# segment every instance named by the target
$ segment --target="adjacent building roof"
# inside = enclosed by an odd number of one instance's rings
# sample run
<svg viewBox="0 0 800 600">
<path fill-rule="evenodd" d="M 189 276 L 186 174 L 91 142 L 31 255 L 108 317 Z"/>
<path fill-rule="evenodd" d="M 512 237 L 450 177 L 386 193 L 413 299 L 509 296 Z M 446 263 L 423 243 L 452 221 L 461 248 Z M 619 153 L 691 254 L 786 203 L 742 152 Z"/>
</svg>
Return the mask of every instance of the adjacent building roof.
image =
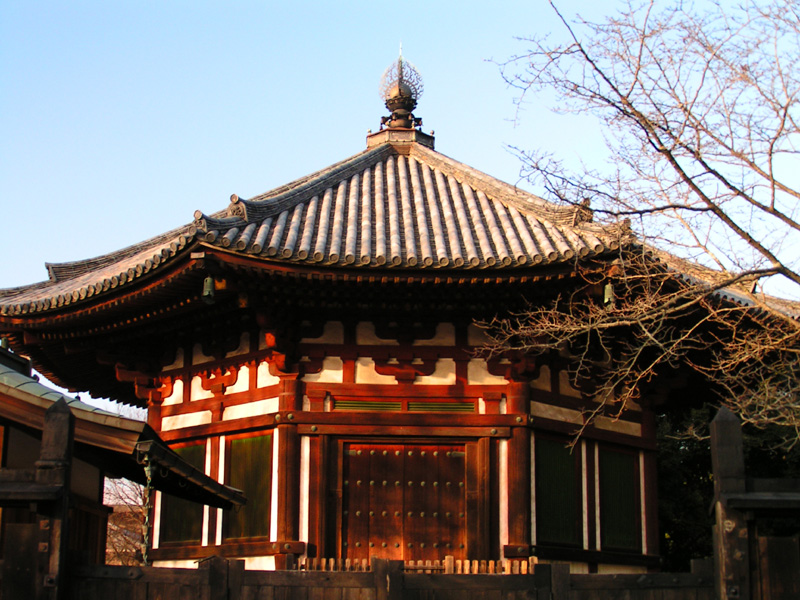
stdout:
<svg viewBox="0 0 800 600">
<path fill-rule="evenodd" d="M 146 480 L 143 466 L 145 458 L 161 468 L 154 470 L 153 486 L 158 489 L 199 502 L 222 508 L 244 504 L 245 499 L 241 491 L 219 483 L 182 460 L 146 423 L 99 409 L 44 385 L 31 376 L 23 372 L 10 360 L 15 356 L 4 348 L 0 348 L 0 421 L 41 432 L 47 410 L 57 402 L 64 401 L 75 418 L 75 442 L 83 459 L 115 477 L 123 476 L 143 484 Z"/>
<path fill-rule="evenodd" d="M 559 207 L 432 150 L 432 138 L 414 129 L 374 133 L 367 150 L 327 168 L 247 200 L 234 195 L 228 208 L 210 215 L 197 211 L 193 223 L 125 249 L 89 260 L 47 265 L 50 281 L 0 291 L 0 315 L 28 314 L 56 309 L 126 285 L 166 265 L 189 247 L 200 243 L 265 261 L 327 269 L 462 271 L 508 271 L 562 263 L 611 251 L 619 246 L 620 232 L 594 224 L 589 207 Z"/>
</svg>

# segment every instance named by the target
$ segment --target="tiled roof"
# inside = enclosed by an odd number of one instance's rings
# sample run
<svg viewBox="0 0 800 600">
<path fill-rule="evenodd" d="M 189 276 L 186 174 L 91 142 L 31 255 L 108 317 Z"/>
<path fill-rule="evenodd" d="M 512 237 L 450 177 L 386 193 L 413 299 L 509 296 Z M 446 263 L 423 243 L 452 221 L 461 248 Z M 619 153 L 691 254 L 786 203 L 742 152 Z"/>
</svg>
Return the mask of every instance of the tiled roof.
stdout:
<svg viewBox="0 0 800 600">
<path fill-rule="evenodd" d="M 37 379 L 20 373 L 5 365 L 0 364 L 0 394 L 12 396 L 45 409 L 60 399 L 64 399 L 77 418 L 114 426 L 122 429 L 140 432 L 144 426 L 141 421 L 126 418 L 114 413 L 100 409 L 39 383 Z"/>
<path fill-rule="evenodd" d="M 592 214 L 586 208 L 558 207 L 417 144 L 409 145 L 407 154 L 397 152 L 387 143 L 298 181 L 246 201 L 234 196 L 227 211 L 208 216 L 197 211 L 195 224 L 205 242 L 246 254 L 307 264 L 354 267 L 400 267 L 422 269 L 505 268 L 565 261 L 617 248 L 617 236 L 589 222 Z"/>
<path fill-rule="evenodd" d="M 613 250 L 619 246 L 619 232 L 591 223 L 591 211 L 584 207 L 559 207 L 451 159 L 418 143 L 400 144 L 382 143 L 328 168 L 247 200 L 233 196 L 228 209 L 209 215 L 196 211 L 194 223 L 125 249 L 89 260 L 47 265 L 51 280 L 29 286 L 0 290 L 0 315 L 13 315 L 45 311 L 77 302 L 122 286 L 161 267 L 195 241 L 269 261 L 332 268 L 388 268 L 460 271 L 509 269 L 564 262 Z"/>
<path fill-rule="evenodd" d="M 0 289 L 0 315 L 25 314 L 59 308 L 123 286 L 166 264 L 193 240 L 196 232 L 193 226 L 188 225 L 142 243 L 96 258 L 68 263 L 47 264 L 50 280 L 43 282 L 15 288 Z"/>
</svg>

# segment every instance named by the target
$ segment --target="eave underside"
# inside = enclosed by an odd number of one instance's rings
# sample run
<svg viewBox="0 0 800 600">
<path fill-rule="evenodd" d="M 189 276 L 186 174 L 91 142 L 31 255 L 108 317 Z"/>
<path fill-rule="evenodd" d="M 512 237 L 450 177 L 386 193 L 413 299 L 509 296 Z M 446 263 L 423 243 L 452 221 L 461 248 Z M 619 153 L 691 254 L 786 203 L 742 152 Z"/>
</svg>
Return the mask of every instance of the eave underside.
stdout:
<svg viewBox="0 0 800 600">
<path fill-rule="evenodd" d="M 67 310 L 0 318 L 0 330 L 7 334 L 16 352 L 30 356 L 36 369 L 58 385 L 74 391 L 88 391 L 93 397 L 104 397 L 139 406 L 147 404 L 126 376 L 128 372 L 157 374 L 163 364 L 169 364 L 177 349 L 199 343 L 210 348 L 238 343 L 240 333 L 275 328 L 288 336 L 297 335 L 302 321 L 387 319 L 424 321 L 445 316 L 448 320 L 469 322 L 524 308 L 529 302 L 537 302 L 584 283 L 572 265 L 504 272 L 423 273 L 412 271 L 364 271 L 298 269 L 207 249 L 204 253 L 196 252 L 180 267 L 122 293 L 76 304 Z M 598 261 L 591 268 L 603 269 L 605 265 Z"/>
</svg>

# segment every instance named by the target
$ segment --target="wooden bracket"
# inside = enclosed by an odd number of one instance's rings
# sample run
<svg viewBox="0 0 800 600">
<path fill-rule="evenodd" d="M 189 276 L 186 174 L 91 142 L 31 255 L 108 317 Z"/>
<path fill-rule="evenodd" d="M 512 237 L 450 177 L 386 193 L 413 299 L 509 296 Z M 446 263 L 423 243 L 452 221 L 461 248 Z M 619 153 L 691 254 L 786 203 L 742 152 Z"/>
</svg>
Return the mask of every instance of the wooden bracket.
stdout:
<svg viewBox="0 0 800 600">
<path fill-rule="evenodd" d="M 504 357 L 493 358 L 487 361 L 487 368 L 492 375 L 501 376 L 510 381 L 526 381 L 537 377 L 540 366 L 534 357 L 521 352 L 507 353 Z"/>
<path fill-rule="evenodd" d="M 202 388 L 215 394 L 224 394 L 227 387 L 233 386 L 237 382 L 239 370 L 235 367 L 227 367 L 225 368 L 219 367 L 209 371 L 200 374 Z"/>
<path fill-rule="evenodd" d="M 375 369 L 378 374 L 389 376 L 393 376 L 400 383 L 413 383 L 418 376 L 428 376 L 434 373 L 437 361 L 432 359 L 424 360 L 420 359 L 412 360 L 399 360 L 395 359 L 381 360 L 375 359 Z"/>
</svg>

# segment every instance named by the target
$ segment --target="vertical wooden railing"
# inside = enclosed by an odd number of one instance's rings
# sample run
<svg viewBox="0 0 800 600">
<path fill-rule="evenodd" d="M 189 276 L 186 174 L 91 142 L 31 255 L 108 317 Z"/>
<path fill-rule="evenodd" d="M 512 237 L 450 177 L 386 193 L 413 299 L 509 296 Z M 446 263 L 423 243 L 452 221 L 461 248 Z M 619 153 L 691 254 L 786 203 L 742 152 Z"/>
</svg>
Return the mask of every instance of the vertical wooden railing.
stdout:
<svg viewBox="0 0 800 600">
<path fill-rule="evenodd" d="M 405 572 L 453 574 L 532 574 L 538 561 L 535 557 L 521 560 L 458 560 L 451 556 L 446 556 L 441 560 L 422 560 L 400 561 Z M 344 559 L 310 558 L 296 562 L 295 570 L 342 572 L 367 572 L 372 570 L 369 559 L 354 560 Z"/>
</svg>

